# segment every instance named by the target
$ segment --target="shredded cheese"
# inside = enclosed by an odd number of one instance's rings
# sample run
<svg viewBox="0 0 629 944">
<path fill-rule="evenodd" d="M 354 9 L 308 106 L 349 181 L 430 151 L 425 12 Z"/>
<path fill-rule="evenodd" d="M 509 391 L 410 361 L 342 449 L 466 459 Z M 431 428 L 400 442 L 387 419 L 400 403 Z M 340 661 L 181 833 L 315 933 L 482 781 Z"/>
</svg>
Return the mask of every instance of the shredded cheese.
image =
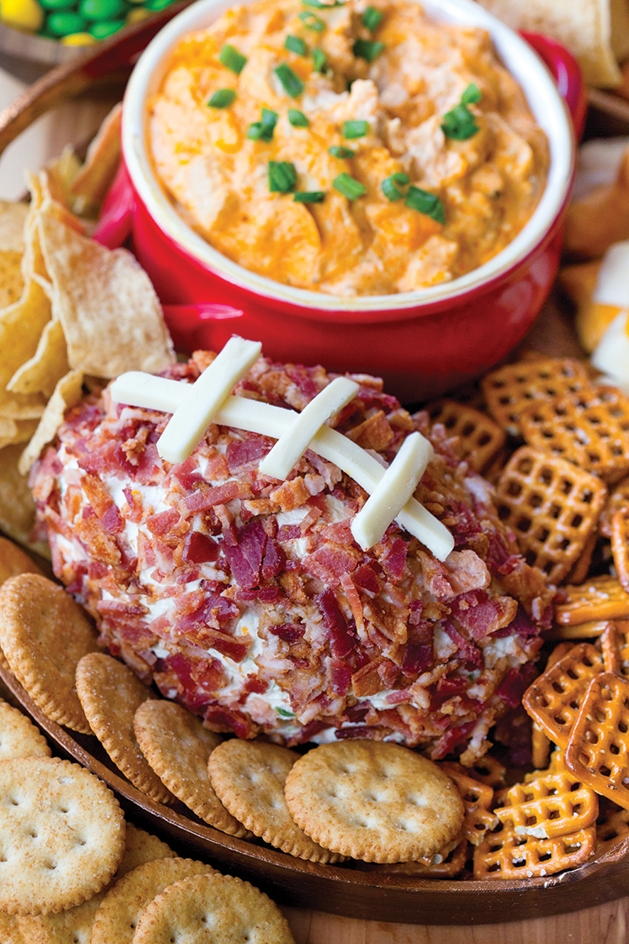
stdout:
<svg viewBox="0 0 629 944">
<path fill-rule="evenodd" d="M 355 397 L 360 385 L 348 378 L 340 377 L 335 379 L 307 404 L 301 412 L 295 414 L 293 421 L 260 464 L 259 469 L 262 474 L 285 480 L 292 469 L 308 448 L 312 439 L 329 418 L 334 415 Z"/>
<path fill-rule="evenodd" d="M 202 438 L 222 404 L 237 382 L 245 376 L 261 354 L 262 344 L 232 336 L 211 364 L 203 372 L 195 384 L 184 386 L 185 394 L 157 443 L 157 450 L 161 457 L 172 463 L 181 463 L 191 454 Z"/>
<path fill-rule="evenodd" d="M 434 457 L 434 450 L 429 441 L 418 432 L 414 432 L 404 440 L 394 460 L 386 470 L 365 504 L 352 521 L 351 530 L 354 538 L 362 549 L 366 550 L 381 540 L 389 525 L 399 514 L 413 494 L 429 462 Z"/>
</svg>

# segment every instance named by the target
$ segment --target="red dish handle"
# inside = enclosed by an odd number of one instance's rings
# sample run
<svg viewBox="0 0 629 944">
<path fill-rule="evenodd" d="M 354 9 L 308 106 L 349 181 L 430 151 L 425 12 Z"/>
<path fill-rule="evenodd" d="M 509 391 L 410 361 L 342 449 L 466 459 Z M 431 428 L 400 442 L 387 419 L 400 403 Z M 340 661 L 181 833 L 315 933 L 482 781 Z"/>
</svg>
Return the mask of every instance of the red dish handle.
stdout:
<svg viewBox="0 0 629 944">
<path fill-rule="evenodd" d="M 244 317 L 244 311 L 228 305 L 209 303 L 177 305 L 162 305 L 164 317 L 176 350 L 181 351 L 192 351 L 196 349 L 214 346 L 220 346 L 212 328 L 208 334 L 208 323 L 222 322 L 228 337 L 232 330 L 235 332 L 242 331 L 238 320 Z M 207 343 L 209 338 L 213 338 L 211 343 Z"/>
<path fill-rule="evenodd" d="M 560 43 L 544 35 L 525 31 L 521 31 L 521 35 L 537 53 L 551 72 L 557 86 L 559 93 L 565 101 L 571 116 L 576 139 L 579 140 L 583 132 L 587 108 L 587 95 L 580 68 L 578 63 L 572 54 Z"/>
</svg>

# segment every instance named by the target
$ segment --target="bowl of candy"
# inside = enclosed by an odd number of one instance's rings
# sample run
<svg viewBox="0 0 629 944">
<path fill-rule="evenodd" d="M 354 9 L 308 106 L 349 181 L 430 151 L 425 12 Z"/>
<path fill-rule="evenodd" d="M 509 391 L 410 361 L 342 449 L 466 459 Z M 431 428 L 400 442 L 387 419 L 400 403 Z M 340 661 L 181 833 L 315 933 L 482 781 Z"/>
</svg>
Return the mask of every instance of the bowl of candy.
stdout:
<svg viewBox="0 0 629 944">
<path fill-rule="evenodd" d="M 74 58 L 84 49 L 116 35 L 124 28 L 141 21 L 171 5 L 176 0 L 3 0 L 0 4 L 0 66 L 24 81 L 31 82 L 51 68 Z"/>
</svg>

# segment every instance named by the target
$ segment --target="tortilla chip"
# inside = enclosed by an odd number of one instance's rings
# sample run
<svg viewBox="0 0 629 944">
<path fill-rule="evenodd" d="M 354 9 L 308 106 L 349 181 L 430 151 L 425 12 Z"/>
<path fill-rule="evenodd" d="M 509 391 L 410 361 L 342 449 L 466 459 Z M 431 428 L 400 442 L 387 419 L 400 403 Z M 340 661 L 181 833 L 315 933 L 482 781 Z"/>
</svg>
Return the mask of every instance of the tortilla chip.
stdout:
<svg viewBox="0 0 629 944">
<path fill-rule="evenodd" d="M 614 17 L 623 12 L 621 0 L 479 0 L 480 4 L 512 28 L 544 34 L 557 40 L 567 47 L 578 60 L 587 83 L 594 86 L 609 87 L 620 84 L 621 76 L 612 47 L 612 36 L 619 37 L 623 30 L 623 18 L 615 22 Z M 614 38 L 614 46 L 622 45 L 619 38 Z"/>
<path fill-rule="evenodd" d="M 45 169 L 48 179 L 48 189 L 53 199 L 68 209 L 72 208 L 73 201 L 71 193 L 72 186 L 81 167 L 80 162 L 70 146 L 65 146 L 59 158 L 47 164 Z"/>
<path fill-rule="evenodd" d="M 115 176 L 120 162 L 121 150 L 121 114 L 122 106 L 119 102 L 105 118 L 96 136 L 91 143 L 88 149 L 85 162 L 76 176 L 69 191 L 74 198 L 73 206 L 76 212 L 83 213 L 100 206 Z"/>
<path fill-rule="evenodd" d="M 31 195 L 31 202 L 25 224 L 24 231 L 24 238 L 25 246 L 22 261 L 22 274 L 25 285 L 30 283 L 34 277 L 39 281 L 48 282 L 47 273 L 40 246 L 38 224 L 40 210 L 43 199 L 42 191 L 38 178 L 31 174 L 27 174 L 26 179 Z"/>
<path fill-rule="evenodd" d="M 24 447 L 18 445 L 11 445 L 0 450 L 0 530 L 18 542 L 31 548 L 46 557 L 50 558 L 50 550 L 44 541 L 31 541 L 30 537 L 35 521 L 35 504 L 26 479 L 18 473 L 18 461 Z"/>
<path fill-rule="evenodd" d="M 164 322 L 159 301 L 148 277 L 133 256 L 125 249 L 110 250 L 68 228 L 51 215 L 44 213 L 40 218 L 40 236 L 47 269 L 53 284 L 53 315 L 61 321 L 68 346 L 69 366 L 97 376 L 111 378 L 131 369 L 156 373 L 175 361 L 172 343 Z"/>
<path fill-rule="evenodd" d="M 8 250 L 4 251 L 0 250 L 0 309 L 12 305 L 19 299 L 22 294 L 24 286 L 21 270 L 22 253 Z"/>
<path fill-rule="evenodd" d="M 78 403 L 82 395 L 83 372 L 79 370 L 72 370 L 57 383 L 54 392 L 47 405 L 36 430 L 28 445 L 20 457 L 18 465 L 18 470 L 22 475 L 26 475 L 43 450 L 54 438 L 57 430 L 62 423 L 67 410 Z"/>
<path fill-rule="evenodd" d="M 37 420 L 15 420 L 0 416 L 0 450 L 9 445 L 14 444 L 27 442 L 31 438 L 35 431 L 38 424 Z"/>
<path fill-rule="evenodd" d="M 61 323 L 57 321 L 50 321 L 45 327 L 39 341 L 35 355 L 18 369 L 7 385 L 7 389 L 12 392 L 24 394 L 41 393 L 47 397 L 51 396 L 58 382 L 70 369 L 67 354 L 67 347 Z"/>
<path fill-rule="evenodd" d="M 22 298 L 16 303 L 0 312 L 0 415 L 16 419 L 33 419 L 41 416 L 46 402 L 42 396 L 17 394 L 7 391 L 6 386 L 19 367 L 35 355 L 41 334 L 51 315 L 50 303 L 43 289 L 36 282 L 31 282 Z"/>
<path fill-rule="evenodd" d="M 36 176 L 27 172 L 26 181 L 31 194 L 31 202 L 25 224 L 24 231 L 25 246 L 22 264 L 22 275 L 26 285 L 32 280 L 38 281 L 50 295 L 52 294 L 49 277 L 40 244 L 39 219 L 43 213 L 55 217 L 68 226 L 82 233 L 84 229 L 82 223 L 75 217 L 64 203 L 65 198 L 62 184 L 54 174 L 45 169 Z"/>
<path fill-rule="evenodd" d="M 580 200 L 573 202 L 568 209 L 565 222 L 564 245 L 567 252 L 582 258 L 601 258 L 612 244 L 629 239 L 629 147 L 623 156 L 615 181 L 610 185 L 599 187 Z"/>
<path fill-rule="evenodd" d="M 10 252 L 22 254 L 24 250 L 24 228 L 29 206 L 24 203 L 19 203 L 0 200 L 0 253 Z"/>
</svg>

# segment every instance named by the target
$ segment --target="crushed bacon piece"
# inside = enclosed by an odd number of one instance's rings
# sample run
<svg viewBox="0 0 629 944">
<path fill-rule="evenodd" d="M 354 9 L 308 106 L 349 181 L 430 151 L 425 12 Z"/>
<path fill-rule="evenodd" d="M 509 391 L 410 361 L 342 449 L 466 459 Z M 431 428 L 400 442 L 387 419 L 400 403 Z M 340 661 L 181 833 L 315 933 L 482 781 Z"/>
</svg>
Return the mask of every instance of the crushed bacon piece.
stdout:
<svg viewBox="0 0 629 944">
<path fill-rule="evenodd" d="M 383 393 L 380 379 L 359 375 L 359 395 L 330 422 L 356 442 L 390 463 L 406 436 L 416 428 L 431 437 L 435 452 L 415 495 L 452 530 L 456 548 L 444 564 L 394 522 L 371 552 L 363 552 L 353 540 L 351 522 L 368 497 L 358 484 L 331 463 L 307 449 L 285 483 L 261 475 L 258 464 L 274 445 L 270 438 L 212 424 L 192 455 L 179 465 L 162 462 L 155 445 L 170 416 L 155 411 L 112 404 L 108 387 L 70 410 L 56 440 L 33 470 L 31 481 L 38 510 L 38 528 L 47 527 L 55 573 L 98 622 L 101 644 L 126 661 L 139 676 L 202 717 L 208 728 L 250 738 L 262 734 L 291 745 L 319 739 L 392 738 L 437 758 L 454 752 L 470 763 L 487 749 L 486 731 L 519 697 L 541 643 L 540 630 L 548 618 L 554 588 L 518 554 L 514 540 L 496 515 L 489 485 L 458 458 L 443 426 L 430 431 L 427 413 L 409 415 L 393 397 Z M 261 357 L 233 393 L 300 412 L 333 378 L 322 368 L 274 364 Z M 173 365 L 164 375 L 192 384 L 215 355 L 197 351 L 189 363 Z"/>
<path fill-rule="evenodd" d="M 285 482 L 273 491 L 270 496 L 271 500 L 279 505 L 282 511 L 289 511 L 299 507 L 305 503 L 310 498 L 310 493 L 307 488 L 303 477 L 299 476 L 297 478 Z"/>
<path fill-rule="evenodd" d="M 480 640 L 493 633 L 511 624 L 516 616 L 517 602 L 510 597 L 506 597 L 494 599 L 489 597 L 485 590 L 474 590 L 462 594 L 450 603 L 451 613 L 456 619 L 460 626 L 467 630 L 474 640 Z"/>
</svg>

